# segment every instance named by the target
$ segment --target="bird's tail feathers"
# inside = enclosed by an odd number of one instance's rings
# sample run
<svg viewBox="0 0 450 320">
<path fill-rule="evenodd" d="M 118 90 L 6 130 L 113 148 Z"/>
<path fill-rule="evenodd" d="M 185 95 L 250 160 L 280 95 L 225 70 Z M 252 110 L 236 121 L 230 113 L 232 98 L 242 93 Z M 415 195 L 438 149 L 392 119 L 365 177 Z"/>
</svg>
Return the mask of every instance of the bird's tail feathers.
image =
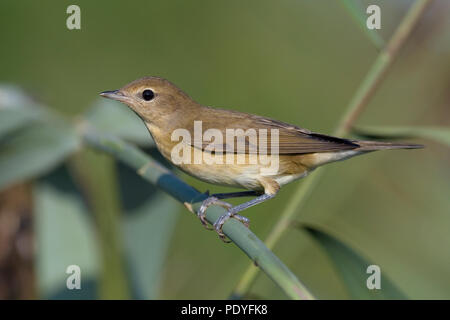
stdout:
<svg viewBox="0 0 450 320">
<path fill-rule="evenodd" d="M 391 142 L 369 141 L 361 141 L 355 140 L 351 142 L 358 144 L 360 147 L 355 150 L 359 151 L 363 151 L 364 152 L 389 149 L 417 149 L 424 148 L 424 146 L 419 144 L 415 144 L 396 142 Z"/>
</svg>

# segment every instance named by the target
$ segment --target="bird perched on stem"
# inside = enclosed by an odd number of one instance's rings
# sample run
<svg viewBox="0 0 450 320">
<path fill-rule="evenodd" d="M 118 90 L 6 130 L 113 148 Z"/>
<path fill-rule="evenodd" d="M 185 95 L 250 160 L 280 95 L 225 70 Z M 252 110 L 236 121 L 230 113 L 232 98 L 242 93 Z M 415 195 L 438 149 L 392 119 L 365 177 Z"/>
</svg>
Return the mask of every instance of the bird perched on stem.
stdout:
<svg viewBox="0 0 450 320">
<path fill-rule="evenodd" d="M 248 226 L 249 220 L 238 213 L 247 208 L 273 198 L 283 185 L 305 176 L 319 166 L 377 150 L 394 149 L 413 149 L 423 147 L 416 144 L 354 140 L 339 138 L 317 133 L 292 125 L 265 117 L 234 111 L 203 106 L 195 101 L 169 81 L 156 77 L 145 77 L 132 82 L 117 90 L 101 92 L 101 96 L 125 103 L 142 119 L 154 140 L 158 149 L 165 158 L 185 172 L 199 179 L 210 183 L 246 189 L 248 191 L 217 194 L 209 196 L 202 204 L 197 214 L 203 224 L 207 226 L 205 215 L 206 209 L 211 205 L 220 205 L 228 211 L 213 224 L 221 239 L 226 240 L 222 230 L 223 225 L 231 216 Z M 225 199 L 245 196 L 256 196 L 252 200 L 235 206 L 223 201 Z"/>
</svg>

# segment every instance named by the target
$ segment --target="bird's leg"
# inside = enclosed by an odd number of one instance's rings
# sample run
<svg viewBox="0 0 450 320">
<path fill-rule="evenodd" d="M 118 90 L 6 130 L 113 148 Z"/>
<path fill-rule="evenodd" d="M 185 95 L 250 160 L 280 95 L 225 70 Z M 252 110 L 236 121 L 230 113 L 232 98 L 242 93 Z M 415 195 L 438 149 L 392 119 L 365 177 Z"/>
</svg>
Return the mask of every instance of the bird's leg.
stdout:
<svg viewBox="0 0 450 320">
<path fill-rule="evenodd" d="M 261 192 L 251 190 L 251 191 L 234 192 L 230 193 L 219 193 L 211 195 L 219 199 L 226 199 L 240 197 L 252 196 L 256 196 L 261 195 Z"/>
<path fill-rule="evenodd" d="M 226 199 L 238 197 L 252 196 L 261 194 L 256 191 L 241 191 L 243 192 L 223 193 L 213 194 L 203 201 L 199 209 L 197 214 L 201 222 L 205 228 L 212 230 L 212 229 L 208 227 L 205 217 L 207 208 L 212 205 L 217 205 L 222 207 L 228 210 L 232 208 L 232 205 L 219 199 Z M 239 220 L 248 226 L 249 220 L 245 218 L 246 221 Z M 238 216 L 238 218 L 242 216 Z"/>
<path fill-rule="evenodd" d="M 227 213 L 219 217 L 219 219 L 214 223 L 214 227 L 220 238 L 225 242 L 227 242 L 224 234 L 222 231 L 223 226 L 226 221 L 232 217 L 242 222 L 248 227 L 249 219 L 237 214 L 239 212 L 270 199 L 274 197 L 277 193 L 270 194 L 266 193 L 259 196 L 249 201 L 231 208 L 229 209 Z"/>
</svg>

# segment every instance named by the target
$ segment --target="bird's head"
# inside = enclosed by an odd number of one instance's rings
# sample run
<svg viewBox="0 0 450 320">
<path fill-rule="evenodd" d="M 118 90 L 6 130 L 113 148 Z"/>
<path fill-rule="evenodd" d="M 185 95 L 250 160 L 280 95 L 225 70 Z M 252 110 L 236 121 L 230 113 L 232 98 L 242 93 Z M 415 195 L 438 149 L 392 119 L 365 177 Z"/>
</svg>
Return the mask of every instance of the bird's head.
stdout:
<svg viewBox="0 0 450 320">
<path fill-rule="evenodd" d="M 170 120 L 183 112 L 189 111 L 189 109 L 195 108 L 199 105 L 186 94 L 169 81 L 158 77 L 145 77 L 134 81 L 117 90 L 109 91 L 105 91 L 99 94 L 103 97 L 119 101 L 127 105 L 146 122 L 154 122 L 160 120 Z"/>
</svg>

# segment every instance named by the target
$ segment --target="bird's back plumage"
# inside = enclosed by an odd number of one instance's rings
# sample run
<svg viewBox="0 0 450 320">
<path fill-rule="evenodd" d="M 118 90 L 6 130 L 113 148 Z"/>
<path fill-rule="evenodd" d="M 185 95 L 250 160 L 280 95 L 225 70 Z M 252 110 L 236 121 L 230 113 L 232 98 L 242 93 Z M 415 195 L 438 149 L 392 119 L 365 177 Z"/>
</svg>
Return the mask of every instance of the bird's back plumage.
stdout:
<svg viewBox="0 0 450 320">
<path fill-rule="evenodd" d="M 260 116 L 234 111 L 207 107 L 203 107 L 200 113 L 194 117 L 190 122 L 186 123 L 186 127 L 190 132 L 192 137 L 194 137 L 194 121 L 201 121 L 203 133 L 209 129 L 219 129 L 223 137 L 226 137 L 226 130 L 234 130 L 236 138 L 242 138 L 245 142 L 245 149 L 238 149 L 238 143 L 230 144 L 225 141 L 220 144 L 214 144 L 214 150 L 219 152 L 246 153 L 258 153 L 259 150 L 258 145 L 262 142 L 266 145 L 269 152 L 275 147 L 280 155 L 287 154 L 306 154 L 310 153 L 340 151 L 354 149 L 359 147 L 357 144 L 349 140 L 312 132 L 306 129 L 280 121 Z M 204 151 L 208 145 L 211 147 L 211 141 L 204 141 L 203 136 L 201 141 L 192 140 L 192 146 L 201 147 Z M 255 130 L 257 141 L 256 145 L 248 136 L 252 134 L 248 130 Z M 278 138 L 273 141 L 271 134 L 274 130 L 278 130 Z M 227 124 L 218 126 L 218 121 Z M 267 130 L 265 134 L 260 130 Z M 235 130 L 240 128 L 240 132 Z M 214 115 L 210 117 L 210 113 Z M 274 142 L 276 146 L 272 146 Z"/>
</svg>

